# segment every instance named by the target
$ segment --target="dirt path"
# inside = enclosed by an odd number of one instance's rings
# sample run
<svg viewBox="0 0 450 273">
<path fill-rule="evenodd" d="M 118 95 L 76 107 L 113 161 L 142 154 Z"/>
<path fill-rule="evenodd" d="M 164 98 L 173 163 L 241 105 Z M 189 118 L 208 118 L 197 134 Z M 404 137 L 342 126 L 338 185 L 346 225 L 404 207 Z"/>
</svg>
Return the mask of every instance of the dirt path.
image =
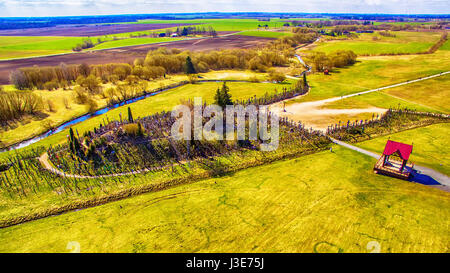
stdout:
<svg viewBox="0 0 450 273">
<path fill-rule="evenodd" d="M 428 176 L 432 178 L 442 185 L 434 185 L 431 187 L 435 187 L 445 191 L 450 192 L 450 177 L 435 170 L 425 167 L 417 165 L 414 165 L 414 170 L 415 170 L 420 174 Z M 333 138 L 329 138 L 336 144 L 344 147 L 358 152 L 367 155 L 376 159 L 379 159 L 381 155 L 360 148 L 349 144 L 338 140 Z"/>
<path fill-rule="evenodd" d="M 125 176 L 143 173 L 151 171 L 148 169 L 144 169 L 136 171 L 124 173 L 111 174 L 105 175 L 97 175 L 93 176 L 83 175 L 69 174 L 59 169 L 53 167 L 48 158 L 48 153 L 46 152 L 40 156 L 39 160 L 43 167 L 49 171 L 57 175 L 65 177 L 81 179 L 98 178 L 105 178 L 110 177 Z"/>
<path fill-rule="evenodd" d="M 292 98 L 274 104 L 270 106 L 270 111 L 275 113 L 282 117 L 287 117 L 296 121 L 300 121 L 309 127 L 312 127 L 317 130 L 325 131 L 332 122 L 333 118 L 337 118 L 341 116 L 357 117 L 359 115 L 364 114 L 368 115 L 373 114 L 381 115 L 387 111 L 386 109 L 374 107 L 359 109 L 323 109 L 323 107 L 332 102 L 338 101 L 343 99 L 370 93 L 397 87 L 422 81 L 445 75 L 450 73 L 450 71 L 437 74 L 404 82 L 383 87 L 369 90 L 347 95 L 322 100 L 307 102 L 303 102 L 286 105 L 284 104 Z M 297 97 L 292 99 L 297 99 L 299 98 Z"/>
</svg>

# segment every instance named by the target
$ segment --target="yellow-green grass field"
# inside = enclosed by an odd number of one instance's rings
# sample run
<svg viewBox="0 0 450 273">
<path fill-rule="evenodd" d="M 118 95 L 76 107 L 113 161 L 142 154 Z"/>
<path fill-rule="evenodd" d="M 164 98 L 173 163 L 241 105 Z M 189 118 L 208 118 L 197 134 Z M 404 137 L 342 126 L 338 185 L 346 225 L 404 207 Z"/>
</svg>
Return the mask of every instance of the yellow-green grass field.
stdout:
<svg viewBox="0 0 450 273">
<path fill-rule="evenodd" d="M 72 241 L 79 242 L 81 252 L 368 252 L 367 243 L 374 241 L 379 243 L 381 252 L 448 252 L 450 238 L 448 233 L 450 196 L 448 192 L 418 184 L 374 174 L 372 168 L 376 160 L 345 148 L 335 146 L 333 150 L 244 170 L 225 177 L 210 179 L 165 190 L 146 194 L 96 207 L 42 219 L 6 228 L 0 229 L 0 252 L 69 252 L 66 247 Z"/>
<path fill-rule="evenodd" d="M 195 97 L 201 97 L 208 102 L 212 102 L 216 91 L 222 84 L 221 82 L 204 83 L 190 84 L 163 92 L 156 95 L 129 105 L 119 107 L 103 115 L 98 116 L 71 127 L 78 130 L 80 134 L 85 131 L 90 130 L 95 126 L 98 126 L 106 115 L 111 119 L 119 119 L 119 113 L 126 117 L 128 107 L 131 107 L 134 117 L 142 117 L 165 110 L 170 111 L 184 99 L 192 99 Z M 246 99 L 255 96 L 261 97 L 266 93 L 272 93 L 276 88 L 279 92 L 283 87 L 289 87 L 293 81 L 289 80 L 282 84 L 266 83 L 247 83 L 232 82 L 226 83 L 229 87 L 233 99 Z M 5 144 L 10 144 L 18 142 L 31 136 L 36 135 L 45 131 L 42 121 L 33 120 L 14 129 L 2 132 L 0 136 L 0 140 Z M 55 103 L 59 109 L 57 113 L 53 113 L 47 118 L 57 124 L 59 120 L 66 121 L 73 117 L 78 116 L 76 110 L 83 111 L 82 106 L 74 108 L 74 111 L 66 111 L 61 97 L 60 101 L 55 99 Z M 34 145 L 52 145 L 64 140 L 69 130 L 64 130 L 37 143 Z M 253 73 L 244 71 L 240 73 L 231 73 L 231 77 L 245 77 Z M 159 87 L 162 84 L 167 85 L 167 82 L 159 83 L 154 82 L 149 88 L 149 90 Z M 186 76 L 179 75 L 180 79 L 176 78 L 171 80 L 176 81 L 186 80 Z M 98 106 L 107 104 L 105 100 L 100 100 Z M 38 91 L 45 92 L 51 97 L 54 91 L 50 92 L 46 91 Z M 69 95 L 71 91 L 59 91 L 63 94 L 65 92 Z M 1 153 L 0 157 L 7 156 L 8 153 Z M 86 114 L 87 109 L 84 108 Z"/>
<path fill-rule="evenodd" d="M 447 40 L 444 44 L 440 49 L 441 50 L 450 50 L 450 40 Z"/>
<path fill-rule="evenodd" d="M 207 30 L 209 26 L 213 27 L 217 31 L 238 31 L 253 30 L 258 29 L 259 25 L 261 26 L 268 25 L 269 28 L 281 28 L 286 22 L 279 19 L 272 19 L 269 21 L 260 21 L 256 19 L 193 19 L 189 20 L 141 20 L 135 23 L 142 24 L 166 24 L 170 23 L 181 24 L 192 24 L 196 26 L 205 27 Z"/>
<path fill-rule="evenodd" d="M 356 144 L 356 146 L 381 154 L 388 139 L 395 141 L 403 142 L 409 144 L 413 144 L 413 151 L 409 160 L 417 164 L 426 166 L 450 176 L 450 144 L 448 136 L 450 135 L 450 123 L 445 123 L 443 124 L 437 124 L 425 127 L 418 128 L 397 133 L 387 136 L 377 138 Z"/>
<path fill-rule="evenodd" d="M 169 37 L 153 38 L 144 37 L 142 38 L 132 38 L 115 40 L 104 42 L 93 47 L 88 50 L 95 50 L 112 48 L 119 47 L 131 46 L 157 43 L 168 42 L 180 40 L 185 39 L 183 38 L 173 38 Z"/>
<path fill-rule="evenodd" d="M 450 113 L 450 75 L 447 75 L 415 83 L 381 91 L 361 95 L 344 99 L 327 104 L 325 108 L 337 109 L 358 108 L 366 108 L 372 106 L 388 109 L 389 108 L 403 108 L 414 109 L 418 111 L 429 112 L 433 112 Z"/>
<path fill-rule="evenodd" d="M 12 36 L 0 36 L 0 59 L 8 59 L 32 57 L 49 55 L 67 53 L 74 53 L 72 49 L 74 47 L 81 43 L 87 37 L 40 37 L 28 36 L 24 37 Z M 113 40 L 113 36 L 99 36 L 104 42 L 97 45 L 89 50 L 105 49 L 119 47 L 166 42 L 169 42 L 179 40 L 184 38 L 172 38 L 168 37 L 156 38 L 143 37 L 139 38 L 129 38 Z M 97 41 L 97 37 L 92 37 L 90 38 L 95 44 Z"/>
<path fill-rule="evenodd" d="M 72 48 L 83 41 L 84 38 L 78 37 L 52 37 L 10 36 L 0 36 L 0 59 L 7 59 L 29 57 L 65 53 L 72 52 Z"/>
<path fill-rule="evenodd" d="M 387 37 L 379 35 L 378 32 L 358 34 L 359 38 L 349 39 L 342 39 L 330 40 L 318 43 L 314 50 L 329 53 L 338 50 L 352 50 L 358 55 L 372 55 L 395 54 L 406 54 L 426 52 L 429 48 L 439 40 L 442 34 L 441 32 L 417 32 L 397 31 L 395 32 L 390 32 L 396 35 L 396 37 Z M 373 40 L 375 36 L 377 40 Z"/>
<path fill-rule="evenodd" d="M 385 90 L 384 92 L 391 96 L 410 102 L 427 106 L 441 112 L 450 113 L 450 75 L 448 74 L 443 76 L 424 81 L 419 82 L 395 88 Z"/>
<path fill-rule="evenodd" d="M 390 85 L 426 76 L 437 74 L 441 72 L 450 70 L 450 62 L 443 61 L 450 58 L 450 51 L 440 50 L 433 54 L 394 56 L 383 56 L 359 57 L 358 62 L 354 65 L 333 70 L 329 76 L 322 73 L 315 73 L 308 76 L 308 80 L 311 87 L 309 94 L 300 98 L 290 101 L 292 103 L 303 101 L 311 101 L 340 96 L 359 92 Z M 405 88 L 407 93 L 410 85 L 398 88 Z M 417 84 L 427 84 L 428 80 Z"/>
<path fill-rule="evenodd" d="M 395 97 L 389 95 L 383 92 L 375 92 L 352 97 L 325 104 L 322 109 L 361 109 L 365 108 L 376 107 L 386 109 L 392 108 L 393 109 L 402 109 L 406 108 L 418 111 L 427 112 L 442 112 L 435 109 L 420 103 L 416 103 L 405 100 Z"/>
</svg>

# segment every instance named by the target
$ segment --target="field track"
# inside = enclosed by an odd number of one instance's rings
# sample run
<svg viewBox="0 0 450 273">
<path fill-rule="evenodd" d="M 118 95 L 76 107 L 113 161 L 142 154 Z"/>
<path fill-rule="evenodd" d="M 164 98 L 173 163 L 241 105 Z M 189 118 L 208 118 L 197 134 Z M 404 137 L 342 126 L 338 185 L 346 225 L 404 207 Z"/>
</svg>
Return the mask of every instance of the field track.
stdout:
<svg viewBox="0 0 450 273">
<path fill-rule="evenodd" d="M 159 47 L 176 48 L 183 50 L 198 51 L 216 50 L 220 49 L 239 48 L 249 48 L 263 44 L 273 40 L 272 38 L 267 38 L 250 36 L 230 35 L 226 35 L 222 37 L 198 39 L 192 39 L 144 45 L 132 46 L 79 53 L 74 53 L 40 57 L 11 60 L 0 61 L 0 84 L 9 84 L 9 76 L 10 72 L 22 67 L 30 67 L 35 65 L 42 66 L 56 66 L 62 63 L 69 64 L 82 64 L 80 63 L 93 64 L 122 63 L 130 63 L 139 57 L 145 57 L 148 51 Z"/>
</svg>

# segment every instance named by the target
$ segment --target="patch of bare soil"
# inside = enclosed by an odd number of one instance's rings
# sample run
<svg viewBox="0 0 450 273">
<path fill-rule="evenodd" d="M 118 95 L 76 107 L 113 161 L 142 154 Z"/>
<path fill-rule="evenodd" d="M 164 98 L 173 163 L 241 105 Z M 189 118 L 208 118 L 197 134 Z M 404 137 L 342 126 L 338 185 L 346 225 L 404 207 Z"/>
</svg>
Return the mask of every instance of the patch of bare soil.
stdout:
<svg viewBox="0 0 450 273">
<path fill-rule="evenodd" d="M 309 102 L 298 103 L 286 105 L 282 102 L 274 104 L 270 106 L 270 111 L 282 117 L 287 117 L 292 120 L 302 122 L 307 128 L 312 127 L 313 129 L 325 131 L 329 125 L 331 125 L 340 121 L 345 122 L 348 120 L 356 121 L 354 120 L 368 119 L 373 114 L 377 114 L 381 115 L 388 110 L 376 107 L 362 108 L 338 109 L 332 109 L 324 108 L 328 103 L 337 100 L 334 98 L 325 100 Z"/>
</svg>

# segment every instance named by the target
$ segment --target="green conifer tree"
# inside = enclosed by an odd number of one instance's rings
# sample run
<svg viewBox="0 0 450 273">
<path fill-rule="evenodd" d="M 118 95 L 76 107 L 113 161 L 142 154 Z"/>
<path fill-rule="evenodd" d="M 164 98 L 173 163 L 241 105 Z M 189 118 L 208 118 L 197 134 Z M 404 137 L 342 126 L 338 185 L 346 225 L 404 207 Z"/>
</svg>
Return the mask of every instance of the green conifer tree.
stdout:
<svg viewBox="0 0 450 273">
<path fill-rule="evenodd" d="M 131 109 L 132 108 L 128 107 L 128 121 L 131 123 L 133 123 L 133 118 L 132 114 Z"/>
<path fill-rule="evenodd" d="M 305 89 L 308 85 L 307 78 L 306 77 L 306 73 L 303 73 L 303 85 Z"/>
<path fill-rule="evenodd" d="M 186 60 L 185 69 L 186 74 L 196 74 L 196 71 L 193 64 L 191 59 L 190 56 L 187 56 Z"/>
<path fill-rule="evenodd" d="M 229 88 L 226 84 L 226 82 L 224 82 L 222 86 L 221 92 L 222 98 L 223 102 L 222 100 L 223 105 L 220 106 L 225 107 L 227 105 L 232 105 L 233 103 L 231 98 L 231 94 L 229 92 Z"/>
</svg>

